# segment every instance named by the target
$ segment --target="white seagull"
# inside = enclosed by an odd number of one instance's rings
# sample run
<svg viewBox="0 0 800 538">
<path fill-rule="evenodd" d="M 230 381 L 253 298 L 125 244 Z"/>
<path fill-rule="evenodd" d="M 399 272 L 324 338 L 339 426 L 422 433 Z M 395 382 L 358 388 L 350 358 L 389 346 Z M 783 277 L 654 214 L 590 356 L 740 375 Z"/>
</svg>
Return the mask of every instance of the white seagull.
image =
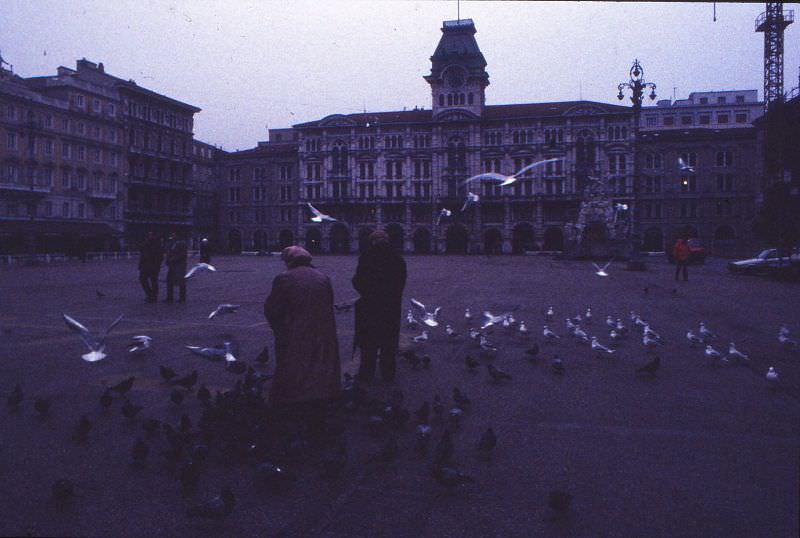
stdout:
<svg viewBox="0 0 800 538">
<path fill-rule="evenodd" d="M 549 328 L 547 325 L 543 325 L 543 336 L 549 341 L 554 341 L 558 339 L 560 339 L 560 337 L 551 330 Z"/>
<path fill-rule="evenodd" d="M 790 349 L 794 349 L 798 348 L 798 342 L 785 334 L 781 333 L 778 336 L 779 343 L 785 347 Z"/>
<path fill-rule="evenodd" d="M 445 331 L 447 335 L 453 338 L 458 337 L 459 333 L 454 330 L 451 325 L 447 324 L 445 328 Z"/>
<path fill-rule="evenodd" d="M 427 342 L 429 338 L 429 334 L 427 330 L 423 330 L 421 335 L 416 336 L 413 338 L 414 342 L 419 343 L 423 343 Z"/>
<path fill-rule="evenodd" d="M 452 211 L 448 209 L 444 208 L 442 208 L 439 213 L 436 220 L 436 225 L 438 226 L 439 225 L 442 218 L 443 217 L 449 217 L 452 215 Z"/>
<path fill-rule="evenodd" d="M 606 325 L 610 328 L 615 330 L 617 325 L 614 319 L 609 315 L 606 320 Z"/>
<path fill-rule="evenodd" d="M 642 341 L 643 345 L 650 350 L 655 348 L 660 344 L 656 339 L 652 338 L 651 339 L 648 335 L 644 335 Z"/>
<path fill-rule="evenodd" d="M 495 352 L 499 349 L 489 342 L 485 336 L 481 334 L 480 337 L 479 345 L 482 351 L 491 353 Z"/>
<path fill-rule="evenodd" d="M 728 352 L 728 357 L 732 357 L 740 361 L 749 362 L 750 360 L 749 356 L 748 356 L 737 349 L 734 342 L 730 342 Z"/>
<path fill-rule="evenodd" d="M 225 303 L 227 304 L 222 304 L 218 305 L 216 309 L 209 314 L 208 319 L 212 319 L 216 316 L 224 314 L 235 313 L 240 307 L 240 305 L 234 304 L 229 304 Z"/>
<path fill-rule="evenodd" d="M 467 324 L 471 323 L 472 319 L 472 315 L 470 309 L 468 308 L 465 309 L 464 317 L 465 321 Z"/>
<path fill-rule="evenodd" d="M 185 348 L 189 350 L 193 353 L 206 358 L 213 362 L 221 360 L 224 358 L 226 362 L 234 362 L 237 360 L 231 351 L 231 342 L 224 342 L 223 347 L 224 348 L 195 346 L 191 345 L 185 345 Z"/>
<path fill-rule="evenodd" d="M 628 331 L 627 327 L 622 323 L 621 319 L 618 318 L 617 321 L 616 325 L 616 329 L 621 335 L 625 335 Z"/>
<path fill-rule="evenodd" d="M 546 310 L 545 319 L 548 321 L 552 321 L 554 317 L 554 311 L 553 306 L 549 306 L 547 312 Z"/>
<path fill-rule="evenodd" d="M 328 215 L 323 213 L 314 207 L 311 203 L 307 203 L 308 207 L 314 216 L 310 220 L 317 223 L 326 222 L 336 222 L 336 219 Z"/>
<path fill-rule="evenodd" d="M 82 355 L 83 360 L 90 362 L 100 361 L 108 356 L 105 352 L 105 339 L 112 329 L 122 321 L 123 317 L 121 314 L 115 321 L 113 321 L 100 338 L 96 338 L 86 327 L 76 320 L 66 314 L 62 314 L 64 320 L 67 325 L 72 331 L 77 333 L 89 349 L 88 353 Z"/>
<path fill-rule="evenodd" d="M 592 319 L 592 315 L 591 308 L 587 308 L 584 317 L 584 321 L 585 319 L 586 323 L 591 323 Z"/>
<path fill-rule="evenodd" d="M 414 317 L 411 309 L 409 309 L 407 313 L 407 315 L 406 319 L 408 327 L 412 328 L 418 326 L 418 322 L 417 321 Z"/>
<path fill-rule="evenodd" d="M 519 330 L 518 328 L 520 334 L 525 337 L 529 336 L 530 331 L 529 330 L 526 326 L 524 322 L 525 321 L 520 321 L 519 328 Z"/>
<path fill-rule="evenodd" d="M 715 349 L 711 345 L 707 345 L 704 352 L 707 357 L 713 360 L 722 362 L 723 364 L 728 362 L 727 358 L 723 357 L 721 353 Z"/>
<path fill-rule="evenodd" d="M 131 337 L 132 345 L 128 349 L 128 353 L 136 353 L 144 351 L 150 348 L 152 344 L 152 337 L 145 335 L 139 335 Z"/>
<path fill-rule="evenodd" d="M 498 323 L 503 323 L 507 321 L 509 313 L 506 313 L 498 315 L 494 315 L 487 311 L 483 311 L 484 322 L 481 327 L 482 330 L 487 328 Z"/>
<path fill-rule="evenodd" d="M 591 349 L 595 351 L 599 354 L 604 353 L 610 355 L 615 353 L 615 351 L 606 347 L 599 343 L 597 337 L 593 336 L 591 339 Z"/>
<path fill-rule="evenodd" d="M 687 172 L 694 173 L 695 169 L 692 167 L 686 164 L 684 160 L 679 155 L 678 159 L 678 163 L 679 169 L 683 172 Z"/>
<path fill-rule="evenodd" d="M 686 334 L 686 337 L 688 341 L 690 346 L 703 343 L 703 339 L 696 335 L 693 331 L 689 330 Z"/>
<path fill-rule="evenodd" d="M 598 276 L 604 277 L 609 276 L 607 272 L 608 267 L 609 267 L 613 260 L 614 259 L 610 260 L 605 264 L 601 267 L 597 264 L 593 262 L 592 263 L 592 264 L 595 269 L 595 274 Z"/>
<path fill-rule="evenodd" d="M 187 280 L 191 278 L 196 274 L 201 271 L 216 272 L 216 268 L 208 263 L 200 263 L 195 265 L 184 275 L 184 279 Z"/>
<path fill-rule="evenodd" d="M 478 203 L 480 199 L 480 196 L 474 193 L 468 192 L 466 196 L 464 204 L 462 208 L 461 207 L 461 212 L 463 212 L 472 204 Z"/>
<path fill-rule="evenodd" d="M 426 325 L 430 327 L 437 327 L 439 324 L 437 320 L 438 315 L 442 307 L 436 307 L 433 312 L 428 312 L 424 304 L 417 300 L 411 297 L 411 302 L 414 307 L 416 307 L 421 316 L 422 322 Z"/>
<path fill-rule="evenodd" d="M 529 170 L 546 163 L 562 160 L 561 159 L 553 158 L 535 162 L 524 167 L 512 175 L 505 175 L 494 172 L 489 172 L 476 175 L 469 178 L 463 182 L 464 186 L 474 180 L 485 180 L 500 181 L 499 186 L 502 187 L 510 185 L 517 181 L 518 177 Z"/>
<path fill-rule="evenodd" d="M 774 367 L 770 366 L 766 375 L 766 379 L 769 384 L 774 388 L 778 387 L 779 381 L 779 377 L 778 373 Z"/>
</svg>

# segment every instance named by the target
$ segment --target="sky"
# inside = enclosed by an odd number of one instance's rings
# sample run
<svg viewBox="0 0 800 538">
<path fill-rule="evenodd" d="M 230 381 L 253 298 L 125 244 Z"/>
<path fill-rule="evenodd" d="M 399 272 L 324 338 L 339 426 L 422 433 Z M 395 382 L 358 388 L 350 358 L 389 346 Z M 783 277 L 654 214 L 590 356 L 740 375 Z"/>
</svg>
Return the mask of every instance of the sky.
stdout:
<svg viewBox="0 0 800 538">
<path fill-rule="evenodd" d="M 3 0 L 0 53 L 21 77 L 54 75 L 58 66 L 74 67 L 79 58 L 104 63 L 106 72 L 203 109 L 195 117 L 195 137 L 228 150 L 247 149 L 268 138 L 266 128 L 282 128 L 334 114 L 431 107 L 430 89 L 422 77 L 430 72 L 430 59 L 440 38 L 442 21 L 471 17 L 477 28 L 476 38 L 488 64 L 487 105 L 585 99 L 617 104 L 617 84 L 626 80 L 634 58 L 640 59 L 646 80 L 656 83 L 658 98 L 687 98 L 691 91 L 757 89 L 763 95 L 763 34 L 754 32 L 754 20 L 765 8 L 764 3 L 717 3 L 715 22 L 713 3 L 561 2 L 510 2 L 338 0 L 310 1 L 176 0 Z M 800 22 L 789 26 L 785 34 L 785 89 L 797 86 L 800 63 Z M 793 9 L 800 18 L 797 3 L 784 3 L 784 10 Z"/>
</svg>

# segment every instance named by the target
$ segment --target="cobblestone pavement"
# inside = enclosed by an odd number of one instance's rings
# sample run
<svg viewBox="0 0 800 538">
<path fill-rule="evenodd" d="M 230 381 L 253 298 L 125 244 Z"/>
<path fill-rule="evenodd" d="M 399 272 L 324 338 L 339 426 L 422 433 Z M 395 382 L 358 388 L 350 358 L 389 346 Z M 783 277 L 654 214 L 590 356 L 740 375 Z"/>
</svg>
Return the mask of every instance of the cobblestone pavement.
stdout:
<svg viewBox="0 0 800 538">
<path fill-rule="evenodd" d="M 726 273 L 723 260 L 690 269 L 690 282 L 674 282 L 669 264 L 652 258 L 646 272 L 629 272 L 613 263 L 608 278 L 595 277 L 589 263 L 558 261 L 545 257 L 471 257 L 408 257 L 409 277 L 405 298 L 442 306 L 442 319 L 464 334 L 463 311 L 511 311 L 540 337 L 546 306 L 554 305 L 559 344 L 543 346 L 541 359 L 529 362 L 523 352 L 530 342 L 500 328 L 488 337 L 501 348 L 493 363 L 514 376 L 510 383 L 492 384 L 484 366 L 471 375 L 464 366 L 464 355 L 478 350 L 463 338 L 450 339 L 439 329 L 419 351 L 431 355 L 431 369 L 414 369 L 400 360 L 397 383 L 412 410 L 438 392 L 448 404 L 453 386 L 458 386 L 474 401 L 454 435 L 456 466 L 474 477 L 475 483 L 449 492 L 428 476 L 429 460 L 413 451 L 413 425 L 401 433 L 399 460 L 386 466 L 363 465 L 381 444 L 366 434 L 363 415 L 339 417 L 350 452 L 345 476 L 331 483 L 319 479 L 313 452 L 286 463 L 298 472 L 298 482 L 282 492 L 255 490 L 252 466 L 212 466 L 194 493 L 184 498 L 177 480 L 163 471 L 157 440 L 144 470 L 130 467 L 130 451 L 144 418 L 155 417 L 175 423 L 183 412 L 198 416 L 199 402 L 189 397 L 180 409 L 168 400 L 169 391 L 159 378 L 158 365 L 167 364 L 184 373 L 196 368 L 211 390 L 230 388 L 236 377 L 182 349 L 185 343 L 211 345 L 230 333 L 240 339 L 243 359 L 251 361 L 271 336 L 262 316 L 262 303 L 281 264 L 277 257 L 217 257 L 218 273 L 201 275 L 189 282 L 187 304 L 146 304 L 138 284 L 135 260 L 11 269 L 0 272 L 1 392 L 5 398 L 19 382 L 26 395 L 18 411 L 0 410 L 0 535 L 183 536 L 725 536 L 797 536 L 800 447 L 800 355 L 779 348 L 776 329 L 785 321 L 800 339 L 800 286 Z M 591 306 L 595 318 L 588 330 L 608 343 L 603 321 L 608 314 L 628 320 L 630 310 L 641 313 L 665 339 L 661 369 L 654 378 L 637 377 L 633 370 L 650 358 L 636 338 L 628 338 L 614 358 L 598 359 L 588 347 L 565 335 L 564 318 L 584 311 Z M 714 344 L 723 350 L 731 340 L 752 357 L 751 365 L 712 366 L 683 336 L 703 319 L 721 337 Z M 81 360 L 84 345 L 63 325 L 62 311 L 95 328 L 103 328 L 121 313 L 126 317 L 108 338 L 110 358 L 92 365 Z M 237 498 L 236 511 L 224 521 L 205 523 L 186 518 L 185 506 L 216 492 L 222 483 L 230 483 Z M 146 406 L 141 419 L 127 423 L 116 406 L 104 412 L 96 401 L 104 387 L 132 375 L 137 377 L 130 399 Z M 318 257 L 314 263 L 333 278 L 337 302 L 356 298 L 350 283 L 357 259 L 350 257 Z M 355 371 L 350 355 L 353 327 L 352 312 L 337 315 L 344 370 Z M 73 480 L 79 495 L 65 507 L 50 500 L 50 485 L 61 476 Z M 489 463 L 475 459 L 476 440 L 489 425 L 497 432 L 498 445 Z M 546 503 L 549 491 L 566 490 L 575 497 L 567 517 L 554 518 Z M 136 358 L 125 353 L 129 336 L 143 333 L 154 337 L 153 351 Z M 82 447 L 70 439 L 75 422 L 85 413 L 95 425 Z M 221 301 L 242 304 L 239 313 L 208 321 L 207 315 Z M 38 419 L 31 403 L 36 396 L 52 397 L 50 417 Z M 773 393 L 763 377 L 769 364 L 779 369 L 783 387 Z M 548 361 L 556 353 L 564 360 L 565 375 L 553 375 Z M 392 387 L 378 384 L 369 388 L 371 396 L 384 397 Z M 403 328 L 402 344 L 410 347 L 417 332 Z M 440 438 L 444 425 L 433 424 L 434 443 Z"/>
</svg>

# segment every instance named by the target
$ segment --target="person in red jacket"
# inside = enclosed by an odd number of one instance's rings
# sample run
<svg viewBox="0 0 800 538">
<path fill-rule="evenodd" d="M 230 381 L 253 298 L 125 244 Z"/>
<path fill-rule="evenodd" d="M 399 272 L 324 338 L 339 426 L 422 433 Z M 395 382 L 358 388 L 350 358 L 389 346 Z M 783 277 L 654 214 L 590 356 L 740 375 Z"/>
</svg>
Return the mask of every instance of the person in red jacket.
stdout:
<svg viewBox="0 0 800 538">
<path fill-rule="evenodd" d="M 679 275 L 682 269 L 683 275 L 683 280 L 688 282 L 688 270 L 687 268 L 689 260 L 689 255 L 690 253 L 688 245 L 684 239 L 679 238 L 673 247 L 673 257 L 676 263 L 675 280 L 679 280 Z"/>
</svg>

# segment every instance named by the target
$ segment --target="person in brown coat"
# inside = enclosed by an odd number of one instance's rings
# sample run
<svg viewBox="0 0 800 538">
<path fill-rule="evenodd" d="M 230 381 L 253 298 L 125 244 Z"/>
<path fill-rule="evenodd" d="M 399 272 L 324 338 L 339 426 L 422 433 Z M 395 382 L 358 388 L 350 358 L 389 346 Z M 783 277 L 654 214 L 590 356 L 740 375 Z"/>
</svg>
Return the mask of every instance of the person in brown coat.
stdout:
<svg viewBox="0 0 800 538">
<path fill-rule="evenodd" d="M 305 420 L 313 437 L 324 425 L 324 412 L 326 404 L 340 393 L 340 360 L 333 306 L 333 291 L 330 278 L 311 267 L 312 255 L 300 246 L 289 246 L 282 251 L 281 257 L 287 269 L 274 278 L 271 292 L 264 305 L 264 314 L 274 333 L 276 365 L 268 402 L 275 408 L 287 410 L 290 416 Z"/>
<path fill-rule="evenodd" d="M 679 280 L 679 274 L 682 269 L 683 275 L 683 280 L 688 281 L 688 266 L 690 251 L 687 243 L 681 238 L 679 238 L 673 247 L 673 257 L 676 263 L 675 280 Z"/>
<path fill-rule="evenodd" d="M 147 235 L 141 249 L 138 267 L 139 271 L 139 280 L 146 295 L 145 301 L 151 303 L 156 303 L 158 295 L 158 280 L 163 254 L 160 242 L 151 230 Z"/>
<path fill-rule="evenodd" d="M 369 236 L 370 245 L 359 258 L 357 269 L 351 283 L 360 296 L 355 306 L 355 332 L 354 345 L 361 348 L 361 360 L 358 376 L 359 381 L 372 382 L 379 359 L 382 381 L 390 382 L 394 380 L 395 376 L 401 317 L 402 297 L 407 278 L 407 267 L 405 261 L 391 246 L 388 235 L 379 229 Z"/>
</svg>

